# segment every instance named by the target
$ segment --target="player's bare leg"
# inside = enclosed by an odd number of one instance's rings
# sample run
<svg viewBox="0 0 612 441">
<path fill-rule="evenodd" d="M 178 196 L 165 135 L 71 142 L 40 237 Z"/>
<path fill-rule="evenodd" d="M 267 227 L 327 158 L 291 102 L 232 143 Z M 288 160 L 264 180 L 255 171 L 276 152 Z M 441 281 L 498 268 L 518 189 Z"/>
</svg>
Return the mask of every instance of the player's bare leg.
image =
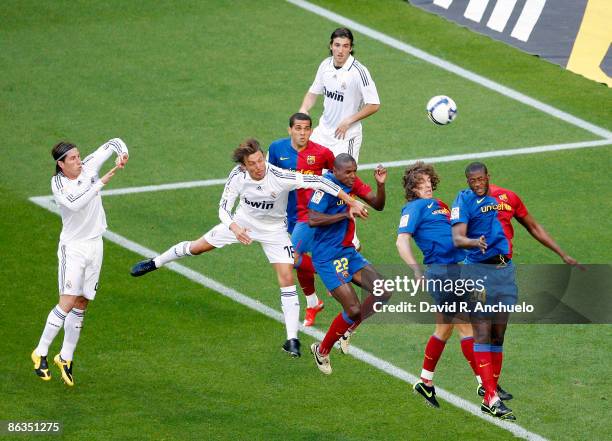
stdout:
<svg viewBox="0 0 612 441">
<path fill-rule="evenodd" d="M 176 244 L 155 258 L 141 261 L 134 265 L 131 270 L 131 276 L 138 277 L 144 275 L 161 267 L 168 263 L 182 258 L 188 256 L 198 255 L 215 249 L 215 247 L 206 241 L 203 235 L 202 237 L 194 241 L 184 241 Z"/>
<path fill-rule="evenodd" d="M 293 277 L 293 265 L 289 263 L 273 263 L 272 265 L 277 273 L 277 277 L 280 289 L 281 303 L 286 327 L 287 339 L 281 348 L 286 352 L 293 357 L 300 357 L 300 342 L 298 336 L 300 308 L 299 299 Z"/>
</svg>

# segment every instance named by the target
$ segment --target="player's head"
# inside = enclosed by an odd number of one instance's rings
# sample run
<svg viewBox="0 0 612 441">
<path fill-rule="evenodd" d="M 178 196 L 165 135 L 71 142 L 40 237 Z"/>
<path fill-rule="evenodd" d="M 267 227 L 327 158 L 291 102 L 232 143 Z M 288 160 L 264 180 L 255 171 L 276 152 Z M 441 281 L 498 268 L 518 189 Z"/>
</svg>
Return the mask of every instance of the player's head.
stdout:
<svg viewBox="0 0 612 441">
<path fill-rule="evenodd" d="M 241 164 L 248 172 L 252 179 L 256 180 L 260 180 L 264 178 L 266 173 L 266 164 L 263 152 L 258 141 L 252 138 L 244 140 L 234 151 L 232 157 L 235 162 Z"/>
<path fill-rule="evenodd" d="M 433 191 L 435 191 L 440 180 L 432 165 L 419 161 L 406 169 L 402 180 L 405 193 L 406 200 L 409 201 L 419 198 L 424 199 L 431 199 L 433 196 Z"/>
<path fill-rule="evenodd" d="M 301 149 L 307 146 L 307 144 L 312 133 L 312 120 L 309 115 L 302 113 L 294 113 L 290 118 L 288 132 L 291 138 L 292 146 Z"/>
<path fill-rule="evenodd" d="M 471 190 L 478 196 L 483 196 L 489 193 L 489 181 L 490 177 L 488 173 L 488 170 L 485 164 L 480 162 L 473 162 L 468 165 L 465 170 L 465 174 L 467 179 L 467 182 Z"/>
<path fill-rule="evenodd" d="M 353 186 L 356 178 L 357 164 L 353 157 L 346 153 L 342 153 L 335 157 L 333 172 L 334 176 L 343 184 L 349 187 Z"/>
<path fill-rule="evenodd" d="M 330 55 L 333 57 L 334 65 L 340 67 L 344 65 L 350 55 L 353 54 L 353 34 L 348 28 L 338 28 L 331 33 L 330 42 Z"/>
<path fill-rule="evenodd" d="M 72 179 L 77 177 L 81 172 L 82 166 L 80 154 L 75 144 L 65 141 L 61 141 L 52 148 L 51 154 L 56 163 L 56 174 L 61 172 L 67 177 Z"/>
</svg>

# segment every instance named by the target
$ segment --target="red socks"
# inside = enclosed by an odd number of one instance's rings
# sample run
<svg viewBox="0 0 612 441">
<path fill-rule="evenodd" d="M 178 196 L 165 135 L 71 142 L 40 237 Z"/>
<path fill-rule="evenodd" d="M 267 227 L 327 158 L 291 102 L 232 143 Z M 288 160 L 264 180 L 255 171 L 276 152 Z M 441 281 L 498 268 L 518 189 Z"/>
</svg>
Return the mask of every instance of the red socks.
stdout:
<svg viewBox="0 0 612 441">
<path fill-rule="evenodd" d="M 503 346 L 491 345 L 491 354 L 493 369 L 493 374 L 496 387 L 499 382 L 499 377 L 501 373 L 503 360 Z"/>
<path fill-rule="evenodd" d="M 494 376 L 494 368 L 492 359 L 491 346 L 490 344 L 474 344 L 474 358 L 476 362 L 478 371 L 485 389 L 485 393 L 484 400 L 486 404 L 489 404 L 491 399 L 496 395 L 496 382 Z"/>
<path fill-rule="evenodd" d="M 322 355 L 328 355 L 336 341 L 338 341 L 340 337 L 344 335 L 344 333 L 355 323 L 345 314 L 347 313 L 343 312 L 338 314 L 331 324 L 329 329 L 323 340 L 319 346 L 319 353 Z"/>
<path fill-rule="evenodd" d="M 479 375 L 476 363 L 474 356 L 473 343 L 473 337 L 465 337 L 460 341 L 463 354 L 473 371 L 474 375 L 478 376 Z"/>
<path fill-rule="evenodd" d="M 298 281 L 305 295 L 310 295 L 315 292 L 315 276 L 314 278 L 315 270 L 312 261 L 311 257 L 307 254 L 302 254 L 300 257 L 301 261 L 298 267 L 296 268 Z"/>
<path fill-rule="evenodd" d="M 425 353 L 423 361 L 423 369 L 421 374 L 421 378 L 425 381 L 432 381 L 434 372 L 438 361 L 440 358 L 444 350 L 446 342 L 440 339 L 433 334 L 429 339 L 425 349 Z"/>
</svg>

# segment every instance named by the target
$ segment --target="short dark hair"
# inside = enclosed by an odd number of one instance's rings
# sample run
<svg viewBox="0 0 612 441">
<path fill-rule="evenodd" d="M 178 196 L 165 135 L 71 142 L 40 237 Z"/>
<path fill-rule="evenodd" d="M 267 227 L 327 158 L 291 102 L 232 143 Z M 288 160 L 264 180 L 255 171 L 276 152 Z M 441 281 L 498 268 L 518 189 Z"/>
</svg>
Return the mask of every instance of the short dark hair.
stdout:
<svg viewBox="0 0 612 441">
<path fill-rule="evenodd" d="M 352 156 L 347 153 L 341 153 L 335 157 L 334 166 L 334 168 L 339 168 L 344 167 L 349 164 L 356 165 L 357 165 L 356 161 L 355 160 Z"/>
<path fill-rule="evenodd" d="M 232 159 L 234 162 L 239 163 L 244 165 L 246 157 L 255 153 L 259 151 L 263 152 L 258 141 L 253 138 L 248 138 L 241 143 L 233 152 Z"/>
<path fill-rule="evenodd" d="M 303 121 L 309 121 L 312 127 L 312 120 L 310 116 L 304 113 L 298 112 L 299 113 L 295 113 L 290 117 L 289 122 L 289 127 L 293 127 L 293 124 L 294 126 L 296 120 Z"/>
<path fill-rule="evenodd" d="M 350 40 L 351 44 L 351 50 L 350 54 L 352 55 L 354 54 L 353 47 L 354 46 L 353 39 L 353 35 L 351 31 L 347 28 L 336 28 L 332 33 L 330 37 L 330 45 L 332 44 L 334 39 L 337 38 L 347 38 Z M 332 55 L 331 49 L 330 51 L 330 55 Z"/>
<path fill-rule="evenodd" d="M 472 162 L 466 167 L 465 172 L 466 177 L 470 174 L 474 172 L 480 171 L 484 171 L 485 174 L 488 175 L 488 170 L 485 164 L 480 162 Z"/>
<path fill-rule="evenodd" d="M 63 161 L 65 156 L 68 152 L 74 148 L 76 148 L 76 144 L 66 141 L 61 141 L 55 145 L 52 149 L 51 153 L 53 158 L 56 163 L 56 168 L 55 175 L 62 171 L 60 165 L 59 167 L 58 161 Z"/>
<path fill-rule="evenodd" d="M 421 182 L 423 174 L 429 176 L 432 187 L 432 191 L 435 191 L 440 181 L 439 177 L 431 164 L 426 164 L 422 161 L 418 161 L 413 165 L 407 168 L 406 169 L 402 178 L 403 185 L 405 192 L 405 197 L 408 202 L 418 198 L 417 194 L 412 190 Z"/>
</svg>

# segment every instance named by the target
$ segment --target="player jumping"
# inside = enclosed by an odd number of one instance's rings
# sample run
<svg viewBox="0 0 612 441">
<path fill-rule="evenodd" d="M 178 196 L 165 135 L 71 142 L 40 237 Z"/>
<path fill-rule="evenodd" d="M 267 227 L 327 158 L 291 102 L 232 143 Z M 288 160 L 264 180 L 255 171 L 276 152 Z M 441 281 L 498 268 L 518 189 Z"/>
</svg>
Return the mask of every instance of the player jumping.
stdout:
<svg viewBox="0 0 612 441">
<path fill-rule="evenodd" d="M 354 248 L 353 239 L 355 223 L 354 216 L 365 217 L 365 215 L 352 207 L 348 207 L 332 195 L 316 191 L 309 204 L 309 225 L 316 227 L 312 252 L 315 269 L 334 298 L 342 305 L 343 311 L 333 321 L 324 339 L 319 343 L 313 343 L 310 348 L 317 366 L 324 374 L 331 374 L 332 370 L 329 358 L 329 354 L 335 342 L 352 328 L 353 329 L 373 312 L 374 303 L 386 298 L 372 296 L 375 280 L 381 278 L 370 263 Z M 341 154 L 336 157 L 332 174 L 328 172 L 324 177 L 339 185 L 344 191 L 359 197 L 380 212 L 384 207 L 386 198 L 385 187 L 387 172 L 381 165 L 375 171 L 377 186 L 376 194 L 356 176 L 357 164 L 349 154 Z M 370 294 L 362 304 L 350 282 L 356 283 Z"/>
<path fill-rule="evenodd" d="M 287 232 L 286 219 L 287 201 L 289 192 L 299 188 L 310 188 L 320 190 L 335 196 L 347 203 L 355 213 L 362 215 L 366 212 L 363 204 L 350 198 L 338 185 L 318 176 L 306 175 L 278 168 L 266 162 L 258 141 L 254 139 L 248 139 L 233 151 L 233 159 L 238 165 L 230 173 L 220 202 L 219 213 L 220 223 L 197 240 L 180 242 L 153 259 L 141 261 L 132 267 L 131 274 L 136 277 L 155 270 L 168 263 L 186 256 L 198 255 L 234 243 L 250 244 L 254 241 L 260 242 L 267 257 L 277 273 L 280 289 L 280 294 L 287 334 L 287 339 L 282 348 L 293 357 L 300 357 L 300 343 L 298 338 L 299 318 L 299 300 L 293 280 L 293 272 L 294 254 L 290 238 Z M 235 202 L 239 198 L 238 208 L 232 212 Z"/>
</svg>

